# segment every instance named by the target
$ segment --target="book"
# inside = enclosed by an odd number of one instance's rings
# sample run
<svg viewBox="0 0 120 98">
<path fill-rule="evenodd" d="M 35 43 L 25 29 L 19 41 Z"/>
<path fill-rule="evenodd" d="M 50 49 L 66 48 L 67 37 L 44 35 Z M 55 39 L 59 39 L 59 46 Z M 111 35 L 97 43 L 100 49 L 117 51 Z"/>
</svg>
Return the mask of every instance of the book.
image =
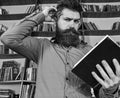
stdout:
<svg viewBox="0 0 120 98">
<path fill-rule="evenodd" d="M 14 90 L 10 89 L 0 89 L 0 98 L 14 98 L 15 92 Z"/>
<path fill-rule="evenodd" d="M 36 88 L 35 84 L 26 84 L 28 85 L 23 85 L 22 88 L 22 90 L 20 98 L 34 98 L 35 90 L 35 86 Z"/>
<path fill-rule="evenodd" d="M 35 81 L 36 79 L 37 72 L 37 68 L 33 67 L 30 67 L 26 69 L 26 80 L 31 81 Z"/>
<path fill-rule="evenodd" d="M 15 80 L 15 79 L 17 76 L 19 72 L 20 66 L 20 65 L 17 61 L 13 60 L 9 60 L 7 61 L 3 61 L 2 68 L 2 70 L 6 70 L 4 71 L 3 72 L 3 81 L 14 80 Z M 10 77 L 11 77 L 11 78 L 10 79 Z"/>
<path fill-rule="evenodd" d="M 96 64 L 100 64 L 104 70 L 106 73 L 106 71 L 102 65 L 101 62 L 102 60 L 106 60 L 112 69 L 114 73 L 115 72 L 115 68 L 113 64 L 112 59 L 115 58 L 120 62 L 120 48 L 118 44 L 108 35 L 107 35 L 99 42 L 81 59 L 75 64 L 72 70 L 73 73 L 75 74 L 88 84 L 92 87 L 95 88 L 98 86 L 101 86 L 92 75 L 91 73 L 92 71 L 96 72 L 99 77 L 103 79 L 101 75 L 97 69 L 96 66 Z"/>
</svg>

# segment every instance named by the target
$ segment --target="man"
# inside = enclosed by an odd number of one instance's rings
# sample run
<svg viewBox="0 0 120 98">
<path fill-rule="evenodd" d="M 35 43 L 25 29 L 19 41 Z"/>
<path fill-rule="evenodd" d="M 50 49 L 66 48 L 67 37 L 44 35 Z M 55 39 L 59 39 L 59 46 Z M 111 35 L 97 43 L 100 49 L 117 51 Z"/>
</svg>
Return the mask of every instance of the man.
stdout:
<svg viewBox="0 0 120 98">
<path fill-rule="evenodd" d="M 79 4 L 76 0 L 63 0 L 58 4 L 57 8 L 56 19 L 56 36 L 50 41 L 47 39 L 39 39 L 28 36 L 31 32 L 33 27 L 41 23 L 45 20 L 45 18 L 49 16 L 49 11 L 53 9 L 53 7 L 49 7 L 45 8 L 42 12 L 34 13 L 27 17 L 26 17 L 18 23 L 13 27 L 5 32 L 1 37 L 1 41 L 10 48 L 19 53 L 32 60 L 38 64 L 38 69 L 36 87 L 35 98 L 91 98 L 91 91 L 90 86 L 86 84 L 86 83 L 71 72 L 73 65 L 87 53 L 91 48 L 89 45 L 82 43 L 79 37 L 78 29 L 81 22 L 81 18 L 80 13 L 82 10 L 81 6 Z M 97 68 L 100 72 L 104 79 L 105 80 L 103 80 L 97 76 L 94 72 L 92 72 L 93 76 L 102 86 L 100 89 L 98 94 L 99 98 L 118 98 L 117 93 L 119 84 L 120 76 L 119 78 L 120 67 L 118 62 L 115 58 L 113 61 L 116 69 L 116 74 L 113 73 L 113 72 L 105 60 L 102 61 L 102 64 L 106 66 L 105 68 L 108 73 L 108 76 L 103 70 L 98 63 Z"/>
</svg>

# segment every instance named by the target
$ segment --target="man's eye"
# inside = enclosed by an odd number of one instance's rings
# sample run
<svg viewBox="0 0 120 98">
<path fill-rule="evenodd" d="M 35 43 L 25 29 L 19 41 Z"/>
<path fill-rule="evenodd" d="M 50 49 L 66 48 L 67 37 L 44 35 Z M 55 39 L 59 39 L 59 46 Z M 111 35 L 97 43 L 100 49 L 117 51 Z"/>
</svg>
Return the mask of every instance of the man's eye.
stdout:
<svg viewBox="0 0 120 98">
<path fill-rule="evenodd" d="M 68 22 L 72 20 L 68 18 L 64 20 L 67 21 L 68 21 Z"/>
<path fill-rule="evenodd" d="M 74 20 L 75 23 L 79 23 L 81 21 L 79 20 Z"/>
</svg>

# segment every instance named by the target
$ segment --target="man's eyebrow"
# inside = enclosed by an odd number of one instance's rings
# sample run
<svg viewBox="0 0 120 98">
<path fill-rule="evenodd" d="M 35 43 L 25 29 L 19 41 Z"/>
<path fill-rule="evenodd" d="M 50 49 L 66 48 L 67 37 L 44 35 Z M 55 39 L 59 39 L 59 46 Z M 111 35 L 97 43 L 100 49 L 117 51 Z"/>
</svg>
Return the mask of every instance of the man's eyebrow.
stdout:
<svg viewBox="0 0 120 98">
<path fill-rule="evenodd" d="M 76 18 L 64 17 L 64 19 L 77 20 L 75 21 L 80 20 L 80 18 Z"/>
<path fill-rule="evenodd" d="M 66 19 L 71 19 L 73 18 L 67 17 L 63 17 Z"/>
</svg>

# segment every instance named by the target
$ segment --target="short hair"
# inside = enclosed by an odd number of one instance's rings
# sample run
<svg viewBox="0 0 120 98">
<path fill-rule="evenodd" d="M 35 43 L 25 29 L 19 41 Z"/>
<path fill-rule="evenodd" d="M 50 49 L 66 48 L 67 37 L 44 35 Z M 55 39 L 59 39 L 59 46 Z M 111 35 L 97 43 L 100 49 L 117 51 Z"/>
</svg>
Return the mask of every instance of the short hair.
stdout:
<svg viewBox="0 0 120 98">
<path fill-rule="evenodd" d="M 83 11 L 82 8 L 82 7 L 79 0 L 60 0 L 59 2 L 58 0 L 57 10 L 58 14 L 60 12 L 65 8 L 67 8 L 71 10 L 76 11 L 80 13 Z"/>
</svg>

